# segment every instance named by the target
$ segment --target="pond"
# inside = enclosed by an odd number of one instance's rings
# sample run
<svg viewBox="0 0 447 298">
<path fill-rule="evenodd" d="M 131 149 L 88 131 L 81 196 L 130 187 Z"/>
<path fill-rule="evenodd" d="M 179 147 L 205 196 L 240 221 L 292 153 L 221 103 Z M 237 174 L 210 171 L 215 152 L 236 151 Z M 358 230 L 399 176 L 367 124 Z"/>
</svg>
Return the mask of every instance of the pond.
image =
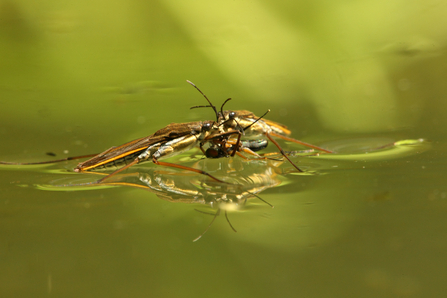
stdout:
<svg viewBox="0 0 447 298">
<path fill-rule="evenodd" d="M 249 110 L 260 116 L 270 109 L 265 118 L 289 126 L 291 137 L 334 151 L 327 154 L 276 138 L 300 172 L 281 156 L 272 142 L 261 153 L 272 153 L 267 160 L 246 160 L 238 156 L 207 160 L 197 147 L 165 161 L 205 171 L 232 184 L 220 183 L 198 173 L 147 163 L 135 166 L 99 184 L 91 184 L 108 172 L 74 173 L 78 160 L 36 165 L 0 165 L 0 296 L 5 297 L 248 297 L 442 297 L 446 291 L 447 189 L 443 175 L 447 160 L 446 133 L 446 68 L 444 17 L 447 6 L 436 3 L 412 6 L 382 1 L 340 1 L 322 8 L 311 2 L 277 4 L 272 2 L 217 4 L 201 1 L 195 3 L 120 1 L 105 7 L 101 2 L 36 4 L 28 1 L 5 2 L 0 5 L 0 55 L 0 90 L 2 151 L 1 162 L 37 162 L 96 153 L 151 134 L 169 124 L 216 119 L 211 108 L 189 109 L 208 102 L 186 80 L 194 82 L 218 108 L 229 97 L 224 109 Z M 424 14 L 413 17 L 424 7 Z"/>
</svg>

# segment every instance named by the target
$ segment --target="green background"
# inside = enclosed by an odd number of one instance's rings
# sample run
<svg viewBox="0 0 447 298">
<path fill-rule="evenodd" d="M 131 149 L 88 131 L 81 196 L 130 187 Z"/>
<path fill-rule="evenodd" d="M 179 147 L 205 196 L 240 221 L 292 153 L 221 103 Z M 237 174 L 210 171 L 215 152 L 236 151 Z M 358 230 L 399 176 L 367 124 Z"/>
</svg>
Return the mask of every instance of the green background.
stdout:
<svg viewBox="0 0 447 298">
<path fill-rule="evenodd" d="M 60 164 L 47 167 L 0 167 L 0 297 L 248 297 L 442 297 L 446 290 L 446 231 L 447 191 L 445 180 L 446 150 L 446 74 L 447 4 L 441 1 L 220 1 L 34 1 L 0 1 L 0 111 L 1 161 L 32 161 L 51 159 L 45 154 L 52 151 L 59 158 L 99 152 L 138 137 L 147 136 L 170 123 L 215 119 L 211 109 L 189 110 L 191 106 L 205 104 L 205 99 L 184 80 L 192 80 L 218 106 L 230 96 L 227 108 L 251 110 L 259 116 L 271 108 L 268 118 L 288 125 L 294 138 L 335 149 L 355 143 L 371 150 L 375 141 L 425 138 L 432 143 L 429 152 L 387 160 L 329 162 L 294 159 L 299 165 L 325 175 L 283 175 L 281 187 L 269 188 L 260 196 L 275 206 L 274 210 L 254 199 L 229 216 L 238 233 L 232 232 L 223 216 L 218 217 L 208 233 L 197 243 L 190 242 L 205 229 L 212 217 L 194 211 L 195 205 L 170 203 L 149 192 L 123 187 L 83 191 L 42 191 L 33 185 L 57 185 L 59 179 L 85 176 L 69 172 L 77 163 Z M 290 150 L 297 150 L 297 146 L 281 143 Z M 230 163 L 226 158 L 213 163 Z"/>
</svg>

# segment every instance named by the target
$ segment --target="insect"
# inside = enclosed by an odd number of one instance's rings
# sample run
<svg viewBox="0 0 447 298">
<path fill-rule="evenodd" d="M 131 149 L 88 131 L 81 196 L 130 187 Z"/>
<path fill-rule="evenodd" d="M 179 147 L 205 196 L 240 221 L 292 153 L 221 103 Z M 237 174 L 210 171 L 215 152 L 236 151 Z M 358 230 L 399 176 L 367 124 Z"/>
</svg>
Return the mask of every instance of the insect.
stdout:
<svg viewBox="0 0 447 298">
<path fill-rule="evenodd" d="M 216 133 L 210 142 L 212 145 L 204 154 L 208 157 L 218 158 L 228 156 L 234 156 L 239 151 L 244 151 L 261 158 L 261 156 L 254 153 L 250 148 L 244 147 L 241 141 L 242 135 L 245 139 L 254 140 L 265 145 L 260 146 L 259 150 L 265 148 L 268 144 L 261 137 L 266 137 L 277 147 L 280 152 L 299 172 L 304 172 L 293 163 L 279 144 L 273 137 L 277 137 L 282 139 L 300 144 L 307 147 L 327 153 L 333 153 L 332 151 L 307 143 L 288 137 L 292 133 L 285 125 L 263 118 L 270 110 L 260 117 L 255 116 L 252 112 L 244 110 L 234 111 L 229 110 L 223 111 L 224 105 L 232 98 L 228 98 L 221 106 L 219 113 L 213 105 L 197 106 L 191 107 L 191 109 L 209 107 L 213 108 L 217 116 L 217 122 L 219 127 L 223 127 L 223 132 L 218 134 Z M 204 93 L 195 85 L 191 81 L 186 81 L 193 86 L 210 102 Z M 237 135 L 237 140 L 235 141 L 229 138 L 232 135 Z M 227 147 L 234 148 L 230 155 Z"/>
<path fill-rule="evenodd" d="M 134 165 L 142 162 L 151 161 L 155 164 L 187 170 L 206 175 L 219 182 L 223 181 L 203 171 L 185 166 L 161 161 L 160 159 L 171 157 L 188 150 L 210 137 L 217 128 L 215 121 L 198 121 L 200 122 L 178 123 L 172 123 L 156 132 L 150 136 L 134 140 L 117 147 L 113 147 L 97 155 L 86 155 L 50 161 L 29 163 L 0 162 L 0 164 L 17 165 L 26 165 L 43 164 L 92 157 L 92 158 L 84 162 L 78 164 L 74 170 L 76 172 L 85 172 L 91 170 L 100 170 L 113 167 L 121 167 L 110 174 L 97 181 L 99 183 Z"/>
<path fill-rule="evenodd" d="M 239 152 L 237 151 L 242 151 L 261 157 L 253 152 L 263 149 L 268 145 L 268 141 L 264 140 L 255 140 L 251 142 L 241 142 L 241 131 L 232 129 L 224 130 L 222 124 L 226 124 L 224 120 L 222 123 L 223 107 L 231 98 L 229 98 L 222 104 L 220 114 L 217 110 L 211 103 L 205 94 L 193 83 L 188 80 L 186 81 L 197 89 L 205 98 L 210 104 L 205 106 L 195 106 L 190 109 L 206 107 L 211 107 L 214 111 L 216 115 L 217 125 L 218 128 L 213 135 L 205 140 L 211 145 L 207 150 L 203 150 L 204 141 L 200 143 L 200 148 L 205 156 L 209 158 L 217 158 L 233 156 Z M 264 117 L 268 112 L 254 121 L 248 126 L 251 126 Z M 229 138 L 233 135 L 237 135 L 237 140 L 231 139 Z M 239 154 L 242 157 L 246 159 L 243 155 Z M 231 150 L 232 154 L 228 154 Z"/>
<path fill-rule="evenodd" d="M 292 133 L 285 125 L 269 120 L 263 118 L 265 114 L 261 117 L 255 116 L 252 112 L 244 110 L 234 111 L 227 110 L 219 112 L 218 122 L 224 127 L 224 131 L 239 131 L 241 136 L 243 135 L 245 139 L 258 139 L 262 137 L 266 137 L 277 147 L 280 152 L 298 171 L 302 172 L 290 159 L 285 152 L 273 137 L 277 137 L 282 139 L 300 144 L 307 147 L 327 153 L 333 153 L 332 151 L 307 143 L 288 137 Z"/>
</svg>

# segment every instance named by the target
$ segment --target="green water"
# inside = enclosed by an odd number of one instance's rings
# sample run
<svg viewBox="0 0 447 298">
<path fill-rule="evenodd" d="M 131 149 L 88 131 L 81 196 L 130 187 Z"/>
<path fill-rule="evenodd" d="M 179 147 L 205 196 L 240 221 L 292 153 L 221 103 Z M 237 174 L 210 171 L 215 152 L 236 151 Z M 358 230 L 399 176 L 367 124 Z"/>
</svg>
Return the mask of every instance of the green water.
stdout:
<svg viewBox="0 0 447 298">
<path fill-rule="evenodd" d="M 72 172 L 77 161 L 38 166 L 0 166 L 0 297 L 443 297 L 446 291 L 447 189 L 443 172 L 446 165 L 446 105 L 445 4 L 434 1 L 409 4 L 398 1 L 277 2 L 269 1 L 217 4 L 211 2 L 137 1 L 60 3 L 56 1 L 35 2 L 25 1 L 0 1 L 0 117 L 1 161 L 31 162 L 94 153 L 152 133 L 170 123 L 215 119 L 211 109 L 188 109 L 207 102 L 185 79 L 195 82 L 217 106 L 230 96 L 229 109 L 248 109 L 260 115 L 271 108 L 267 118 L 288 125 L 293 137 L 337 151 L 336 156 L 291 155 L 291 159 L 306 172 L 298 175 L 287 162 L 232 159 L 203 160 L 199 151 L 191 151 L 170 161 L 203 169 L 218 177 L 238 182 L 241 186 L 221 186 L 203 176 L 148 164 L 128 170 L 124 177 L 101 187 L 66 186 L 94 181 L 99 175 Z M 303 150 L 296 144 L 281 142 L 286 150 Z M 411 139 L 385 148 L 380 146 Z M 271 143 L 267 151 L 276 151 Z"/>
</svg>

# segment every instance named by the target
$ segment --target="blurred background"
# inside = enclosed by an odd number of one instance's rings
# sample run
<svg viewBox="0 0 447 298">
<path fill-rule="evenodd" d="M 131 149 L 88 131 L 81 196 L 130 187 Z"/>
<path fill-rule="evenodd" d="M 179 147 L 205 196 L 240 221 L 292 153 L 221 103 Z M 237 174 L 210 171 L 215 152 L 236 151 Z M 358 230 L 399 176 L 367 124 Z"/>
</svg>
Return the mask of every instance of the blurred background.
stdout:
<svg viewBox="0 0 447 298">
<path fill-rule="evenodd" d="M 190 239 L 209 221 L 206 215 L 200 226 L 187 224 L 192 207 L 171 207 L 154 197 L 148 204 L 148 194 L 121 190 L 90 194 L 50 192 L 17 188 L 14 181 L 32 186 L 36 179 L 46 179 L 43 173 L 2 171 L 3 213 L 1 260 L 4 297 L 55 295 L 61 297 L 95 297 L 99 295 L 145 297 L 152 292 L 167 297 L 190 296 L 245 297 L 252 294 L 266 296 L 347 297 L 349 293 L 358 297 L 434 297 L 442 289 L 442 253 L 446 247 L 441 234 L 427 235 L 426 229 L 446 226 L 445 220 L 430 215 L 433 210 L 445 210 L 446 189 L 442 177 L 446 120 L 447 70 L 447 2 L 435 0 L 420 1 L 386 0 L 294 1 L 141 1 L 58 1 L 0 0 L 0 136 L 2 140 L 1 160 L 32 161 L 48 158 L 45 153 L 52 152 L 59 156 L 95 153 L 138 137 L 147 136 L 170 123 L 215 119 L 212 111 L 207 109 L 189 110 L 191 106 L 205 104 L 205 99 L 185 81 L 190 79 L 218 106 L 229 97 L 228 109 L 247 109 L 260 116 L 270 108 L 269 119 L 286 124 L 293 132 L 293 137 L 318 144 L 352 137 L 425 138 L 434 142 L 433 154 L 417 159 L 385 164 L 362 177 L 354 169 L 328 177 L 294 179 L 285 191 L 270 191 L 266 196 L 277 208 L 266 214 L 252 213 L 240 220 L 239 228 L 250 222 L 252 233 L 234 236 L 224 221 L 207 243 L 192 246 Z M 314 204 L 323 208 L 323 213 L 306 213 L 322 234 L 309 233 L 305 241 L 297 236 L 301 228 L 313 225 L 300 222 L 289 204 L 292 199 L 296 206 Z M 271 222 L 256 230 L 259 218 L 282 222 L 282 229 Z M 183 231 L 190 230 L 186 238 L 179 233 L 168 237 L 180 222 Z M 308 197 L 296 199 L 302 185 L 308 186 Z M 425 229 L 419 223 L 428 223 L 420 212 L 421 208 L 432 221 Z M 417 249 L 408 251 L 412 239 L 417 239 Z M 386 228 L 397 225 L 400 229 L 394 234 Z M 398 255 L 407 257 L 389 265 Z M 417 227 L 421 229 L 414 237 L 408 237 Z M 430 166 L 431 174 L 419 172 Z M 422 276 L 418 272 L 430 272 L 434 275 Z M 88 216 L 84 209 L 85 203 L 90 207 Z M 429 253 L 433 259 L 421 261 Z M 407 217 L 395 218 L 402 211 Z M 157 218 L 144 222 L 145 216 Z M 419 258 L 418 265 L 408 261 Z M 359 265 L 368 258 L 368 266 Z"/>
<path fill-rule="evenodd" d="M 2 1 L 0 5 L 1 81 L 3 120 L 8 129 L 37 129 L 38 135 L 52 133 L 55 121 L 62 120 L 69 130 L 79 126 L 96 134 L 103 133 L 106 125 L 108 133 L 125 126 L 127 132 L 138 130 L 144 120 L 149 132 L 163 123 L 209 118 L 211 113 L 187 111 L 190 105 L 204 103 L 203 99 L 185 83 L 186 78 L 193 81 L 218 105 L 226 98 L 233 97 L 230 108 L 251 110 L 261 115 L 267 108 L 272 108 L 272 115 L 296 119 L 295 131 L 306 130 L 309 124 L 323 127 L 326 131 L 340 133 L 386 132 L 403 130 L 420 126 L 430 118 L 430 126 L 440 126 L 444 121 L 435 106 L 443 104 L 444 84 L 438 84 L 445 71 L 445 5 L 441 0 L 421 3 L 402 1 L 285 1 L 281 2 L 257 1 L 224 3 L 161 1 L 121 1 L 105 4 L 101 1 L 64 3 L 54 2 Z"/>
</svg>

